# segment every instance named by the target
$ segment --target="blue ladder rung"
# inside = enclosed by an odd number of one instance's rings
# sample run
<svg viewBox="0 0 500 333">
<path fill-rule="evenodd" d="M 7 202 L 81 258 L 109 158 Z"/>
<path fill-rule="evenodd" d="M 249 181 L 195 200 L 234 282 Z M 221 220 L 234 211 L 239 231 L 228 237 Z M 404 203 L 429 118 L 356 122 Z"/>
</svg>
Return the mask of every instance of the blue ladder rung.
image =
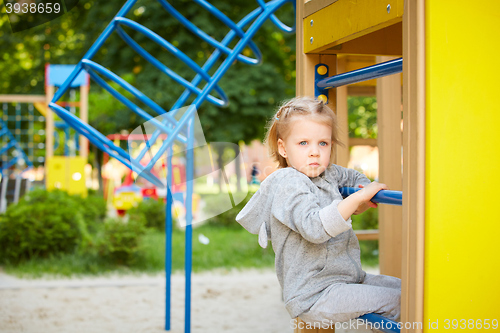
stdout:
<svg viewBox="0 0 500 333">
<path fill-rule="evenodd" d="M 358 320 L 362 320 L 369 323 L 370 326 L 376 329 L 386 333 L 400 333 L 400 329 L 398 323 L 383 316 L 378 314 L 373 313 L 369 313 L 357 318 Z"/>
</svg>

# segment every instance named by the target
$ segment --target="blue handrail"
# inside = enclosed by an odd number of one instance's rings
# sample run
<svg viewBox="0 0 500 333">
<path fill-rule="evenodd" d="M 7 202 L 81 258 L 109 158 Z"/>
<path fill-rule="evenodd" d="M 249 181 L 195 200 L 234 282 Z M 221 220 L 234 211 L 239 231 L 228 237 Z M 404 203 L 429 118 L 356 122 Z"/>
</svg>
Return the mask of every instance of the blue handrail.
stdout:
<svg viewBox="0 0 500 333">
<path fill-rule="evenodd" d="M 352 71 L 332 76 L 317 82 L 316 84 L 318 88 L 327 89 L 335 88 L 341 86 L 360 82 L 402 72 L 403 58 L 397 59 L 381 63 L 375 65 Z"/>
<path fill-rule="evenodd" d="M 375 195 L 371 201 L 375 203 L 379 203 L 393 205 L 402 205 L 402 191 L 381 190 Z M 360 188 L 347 187 L 338 188 L 342 196 L 346 197 L 362 189 Z"/>
</svg>

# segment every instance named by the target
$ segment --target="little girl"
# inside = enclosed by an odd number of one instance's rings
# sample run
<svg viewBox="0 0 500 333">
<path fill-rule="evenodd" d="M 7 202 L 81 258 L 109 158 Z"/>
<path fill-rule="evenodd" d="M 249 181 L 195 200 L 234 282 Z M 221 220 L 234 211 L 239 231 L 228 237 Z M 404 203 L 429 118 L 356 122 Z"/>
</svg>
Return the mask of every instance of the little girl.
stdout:
<svg viewBox="0 0 500 333">
<path fill-rule="evenodd" d="M 335 165 L 332 161 L 335 145 L 338 144 L 336 117 L 332 110 L 320 101 L 305 97 L 298 97 L 289 101 L 280 108 L 269 124 L 265 142 L 272 156 L 279 164 L 279 168 L 263 181 L 260 188 L 237 216 L 236 220 L 251 233 L 258 234 L 259 244 L 265 248 L 270 238 L 275 254 L 275 264 L 277 276 L 282 289 L 285 305 L 292 319 L 298 317 L 308 323 L 343 322 L 374 312 L 398 321 L 400 314 L 401 279 L 389 276 L 368 274 L 361 269 L 359 242 L 351 226 L 351 215 L 360 213 L 376 205 L 369 200 L 380 190 L 387 189 L 386 185 L 370 181 L 362 174 L 354 170 Z M 343 200 L 338 188 L 345 186 L 363 188 Z"/>
</svg>

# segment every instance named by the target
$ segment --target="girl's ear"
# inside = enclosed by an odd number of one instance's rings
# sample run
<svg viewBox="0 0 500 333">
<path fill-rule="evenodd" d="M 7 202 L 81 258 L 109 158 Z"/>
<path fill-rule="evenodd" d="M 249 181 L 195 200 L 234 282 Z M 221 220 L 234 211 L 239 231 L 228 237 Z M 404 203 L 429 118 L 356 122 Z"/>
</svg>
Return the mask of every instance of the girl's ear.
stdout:
<svg viewBox="0 0 500 333">
<path fill-rule="evenodd" d="M 278 139 L 278 149 L 279 153 L 283 158 L 287 158 L 286 150 L 284 144 L 284 143 L 282 139 Z"/>
</svg>

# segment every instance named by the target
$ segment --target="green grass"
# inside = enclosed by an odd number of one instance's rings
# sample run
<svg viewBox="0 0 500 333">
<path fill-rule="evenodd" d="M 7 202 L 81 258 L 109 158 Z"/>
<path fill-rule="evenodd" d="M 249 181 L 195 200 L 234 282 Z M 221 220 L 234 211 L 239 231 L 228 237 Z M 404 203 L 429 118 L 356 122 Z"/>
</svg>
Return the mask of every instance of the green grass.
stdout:
<svg viewBox="0 0 500 333">
<path fill-rule="evenodd" d="M 35 258 L 15 265 L 7 263 L 3 265 L 3 270 L 7 273 L 20 277 L 35 278 L 44 277 L 48 275 L 59 276 L 99 275 L 113 273 L 157 273 L 164 270 L 165 247 L 165 233 L 150 229 L 141 239 L 139 252 L 135 259 L 128 267 L 110 263 L 96 255 L 88 254 L 65 254 L 43 258 Z M 274 254 L 270 246 L 266 250 L 259 247 L 256 235 L 252 235 L 242 228 L 227 228 L 204 225 L 193 229 L 193 262 L 192 267 L 195 272 L 210 270 L 215 268 L 238 269 L 255 267 L 260 268 L 272 268 L 274 264 Z M 184 255 L 185 233 L 175 229 L 172 238 L 172 271 L 184 271 Z M 206 246 L 197 240 L 200 233 L 211 240 Z"/>
<path fill-rule="evenodd" d="M 165 234 L 150 228 L 141 239 L 139 252 L 134 261 L 128 266 L 112 264 L 96 255 L 89 254 L 79 255 L 75 253 L 58 255 L 47 258 L 36 258 L 22 262 L 16 265 L 7 263 L 3 265 L 3 269 L 6 273 L 25 278 L 37 278 L 50 276 L 57 277 L 66 277 L 88 275 L 92 275 L 148 273 L 152 274 L 162 272 L 164 268 L 165 248 Z M 192 268 L 194 272 L 204 271 L 219 268 L 227 269 L 262 268 L 274 268 L 274 253 L 270 244 L 267 249 L 262 249 L 258 244 L 257 236 L 249 233 L 244 228 L 229 228 L 204 225 L 193 229 L 193 255 Z M 172 238 L 172 269 L 174 271 L 184 271 L 184 253 L 185 235 L 184 231 L 174 230 Z M 378 265 L 378 256 L 376 251 L 378 247 L 378 241 L 360 241 L 363 266 L 373 267 Z M 199 242 L 198 238 L 201 233 L 211 241 L 206 245 Z"/>
</svg>

